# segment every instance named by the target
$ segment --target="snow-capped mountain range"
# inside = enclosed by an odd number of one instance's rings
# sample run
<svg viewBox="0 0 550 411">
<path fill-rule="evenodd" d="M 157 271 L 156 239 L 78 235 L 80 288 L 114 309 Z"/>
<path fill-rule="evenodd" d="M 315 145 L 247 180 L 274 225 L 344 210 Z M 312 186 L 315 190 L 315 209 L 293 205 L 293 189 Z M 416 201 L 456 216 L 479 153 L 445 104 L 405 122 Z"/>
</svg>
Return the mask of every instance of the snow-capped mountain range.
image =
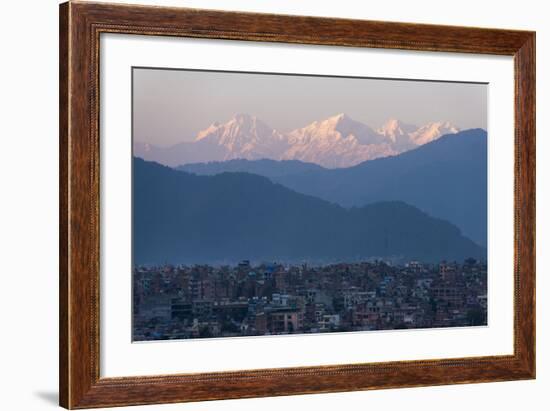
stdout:
<svg viewBox="0 0 550 411">
<path fill-rule="evenodd" d="M 275 130 L 256 117 L 245 114 L 239 114 L 224 124 L 215 123 L 198 133 L 194 141 L 180 143 L 170 147 L 162 148 L 146 143 L 134 142 L 134 156 L 172 166 L 192 163 L 238 159 L 256 160 L 261 159 L 284 160 L 296 160 L 317 164 L 327 168 L 350 167 L 365 161 L 399 154 L 435 140 L 444 135 L 456 133 L 460 130 L 449 122 L 432 122 L 419 127 L 403 123 L 395 119 L 388 120 L 382 127 L 375 129 L 352 119 L 347 114 L 339 114 L 320 121 L 316 121 L 304 127 L 285 133 Z"/>
</svg>

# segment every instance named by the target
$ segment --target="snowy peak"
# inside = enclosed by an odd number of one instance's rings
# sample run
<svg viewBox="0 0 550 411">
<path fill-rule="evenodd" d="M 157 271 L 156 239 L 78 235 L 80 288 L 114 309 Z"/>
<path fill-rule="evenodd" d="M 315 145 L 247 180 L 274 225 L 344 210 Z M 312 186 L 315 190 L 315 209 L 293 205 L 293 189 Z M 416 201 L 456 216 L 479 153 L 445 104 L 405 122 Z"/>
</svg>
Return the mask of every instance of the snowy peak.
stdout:
<svg viewBox="0 0 550 411">
<path fill-rule="evenodd" d="M 327 118 L 322 120 L 318 120 L 313 122 L 306 126 L 292 131 L 291 133 L 298 133 L 302 130 L 323 130 L 326 132 L 334 132 L 343 125 L 352 121 L 346 114 L 342 113 Z"/>
<path fill-rule="evenodd" d="M 361 144 L 372 144 L 381 142 L 380 136 L 368 126 L 353 119 L 343 112 L 323 120 L 314 122 L 303 128 L 297 129 L 289 133 L 291 137 L 293 137 L 295 142 L 306 140 L 312 141 L 316 140 L 320 141 L 341 140 L 345 140 L 354 141 Z"/>
<path fill-rule="evenodd" d="M 461 130 L 448 121 L 446 122 L 431 122 L 419 128 L 414 132 L 410 136 L 412 141 L 418 146 L 423 145 L 430 142 L 435 140 L 444 135 L 449 134 L 456 134 Z"/>
<path fill-rule="evenodd" d="M 374 139 L 372 137 L 377 137 L 375 132 L 368 126 L 353 119 L 345 114 L 342 113 L 332 118 L 336 123 L 335 126 L 335 130 L 345 136 L 353 135 L 357 138 L 364 139 L 363 143 L 368 143 L 367 139 L 368 140 Z M 375 140 L 380 140 L 377 138 L 375 138 Z"/>
<path fill-rule="evenodd" d="M 351 166 L 368 159 L 395 154 L 391 147 L 384 144 L 383 137 L 366 125 L 354 120 L 343 112 L 320 121 L 316 121 L 305 127 L 294 130 L 288 133 L 288 148 L 282 155 L 281 159 L 288 160 L 298 160 L 317 164 L 330 168 Z"/>
<path fill-rule="evenodd" d="M 232 127 L 244 130 L 253 130 L 258 127 L 265 129 L 270 129 L 264 122 L 260 121 L 257 117 L 246 114 L 239 113 L 234 116 L 227 124 L 232 126 Z"/>
<path fill-rule="evenodd" d="M 219 122 L 215 122 L 207 128 L 203 130 L 198 133 L 195 139 L 195 141 L 199 141 L 207 137 L 213 133 L 217 132 L 216 131 L 220 126 Z"/>
<path fill-rule="evenodd" d="M 328 126 L 331 126 L 335 128 L 339 126 L 340 125 L 347 123 L 354 122 L 347 114 L 343 113 L 339 113 L 326 119 L 321 122 L 324 123 Z"/>
<path fill-rule="evenodd" d="M 356 121 L 346 114 L 345 113 L 341 113 L 330 117 L 322 121 L 313 123 L 318 125 L 320 127 L 340 132 L 346 134 L 346 132 L 352 129 L 357 128 L 364 128 L 368 129 L 369 127 L 362 123 Z"/>
<path fill-rule="evenodd" d="M 224 124 L 215 123 L 198 133 L 195 142 L 204 145 L 211 144 L 222 148 L 226 153 L 223 159 L 228 160 L 238 158 L 252 159 L 261 158 L 271 158 L 278 155 L 278 152 L 283 148 L 280 146 L 285 144 L 285 138 L 278 132 L 267 125 L 256 117 L 246 114 L 237 114 Z"/>
<path fill-rule="evenodd" d="M 255 138 L 262 137 L 267 134 L 268 135 L 273 131 L 270 127 L 255 117 L 245 114 L 237 114 L 227 122 L 222 124 L 215 122 L 206 129 L 199 132 L 195 140 L 197 141 L 209 138 L 219 138 L 223 139 L 243 137 L 250 137 Z"/>
<path fill-rule="evenodd" d="M 399 154 L 435 140 L 445 134 L 457 133 L 459 129 L 449 122 L 432 122 L 419 127 L 404 123 L 394 118 L 388 120 L 376 130 L 344 113 L 340 113 L 286 133 L 277 131 L 258 118 L 248 114 L 241 113 L 235 115 L 225 123 L 216 122 L 198 133 L 194 141 L 177 144 L 178 150 L 172 148 L 160 149 L 144 144 L 135 146 L 136 153 L 141 153 L 144 158 L 170 165 L 180 165 L 199 162 L 222 161 L 237 159 L 257 160 L 261 159 L 284 160 L 297 160 L 316 164 L 329 168 L 349 167 L 365 161 Z"/>
<path fill-rule="evenodd" d="M 384 123 L 383 126 L 378 129 L 377 128 L 377 132 L 395 142 L 399 137 L 407 135 L 417 129 L 416 126 L 404 123 L 394 118 L 391 118 Z"/>
</svg>

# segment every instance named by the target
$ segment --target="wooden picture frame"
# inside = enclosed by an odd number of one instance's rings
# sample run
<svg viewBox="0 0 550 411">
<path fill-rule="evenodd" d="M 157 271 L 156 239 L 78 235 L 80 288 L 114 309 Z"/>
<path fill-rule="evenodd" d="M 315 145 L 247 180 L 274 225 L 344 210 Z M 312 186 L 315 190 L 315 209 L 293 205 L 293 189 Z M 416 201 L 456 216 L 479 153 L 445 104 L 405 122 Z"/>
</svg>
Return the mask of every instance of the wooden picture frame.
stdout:
<svg viewBox="0 0 550 411">
<path fill-rule="evenodd" d="M 535 32 L 413 24 L 198 10 L 194 9 L 70 2 L 60 5 L 60 343 L 60 405 L 69 409 L 315 393 L 528 379 L 535 378 Z M 110 33 L 240 40 L 446 52 L 476 53 L 513 56 L 515 76 L 515 128 L 514 355 L 324 366 L 169 375 L 148 377 L 100 378 L 99 296 L 99 50 L 101 33 Z"/>
</svg>

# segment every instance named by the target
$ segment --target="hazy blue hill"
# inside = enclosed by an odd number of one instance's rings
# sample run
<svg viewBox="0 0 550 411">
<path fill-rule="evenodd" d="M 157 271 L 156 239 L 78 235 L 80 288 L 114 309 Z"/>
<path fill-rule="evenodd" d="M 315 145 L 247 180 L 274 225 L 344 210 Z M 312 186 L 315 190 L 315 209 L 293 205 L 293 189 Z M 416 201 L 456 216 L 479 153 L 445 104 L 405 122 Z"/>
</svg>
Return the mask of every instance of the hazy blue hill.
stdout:
<svg viewBox="0 0 550 411">
<path fill-rule="evenodd" d="M 305 259 L 310 260 L 330 259 L 351 260 L 372 257 L 399 257 L 429 261 L 437 261 L 442 259 L 461 260 L 466 257 L 485 258 L 485 250 L 460 234 L 459 230 L 451 224 L 431 217 L 415 208 L 401 202 L 385 202 L 348 210 L 320 199 L 297 193 L 264 177 L 247 173 L 224 173 L 213 176 L 198 176 L 134 158 L 134 263 L 188 263 L 234 261 L 242 259 L 289 260 Z"/>
<path fill-rule="evenodd" d="M 275 177 L 274 180 L 296 191 L 334 202 L 346 207 L 359 206 L 381 201 L 402 201 L 417 207 L 432 216 L 449 221 L 459 227 L 464 234 L 483 246 L 487 245 L 487 132 L 481 129 L 472 129 L 446 136 L 400 155 L 368 161 L 353 167 L 341 169 L 325 169 Z"/>
<path fill-rule="evenodd" d="M 227 161 L 186 164 L 176 167 L 176 169 L 200 175 L 213 175 L 225 172 L 245 172 L 259 175 L 271 178 L 276 178 L 300 173 L 325 170 L 324 168 L 316 164 L 303 162 L 298 160 L 284 160 L 280 161 L 268 159 L 257 160 L 237 159 Z"/>
</svg>

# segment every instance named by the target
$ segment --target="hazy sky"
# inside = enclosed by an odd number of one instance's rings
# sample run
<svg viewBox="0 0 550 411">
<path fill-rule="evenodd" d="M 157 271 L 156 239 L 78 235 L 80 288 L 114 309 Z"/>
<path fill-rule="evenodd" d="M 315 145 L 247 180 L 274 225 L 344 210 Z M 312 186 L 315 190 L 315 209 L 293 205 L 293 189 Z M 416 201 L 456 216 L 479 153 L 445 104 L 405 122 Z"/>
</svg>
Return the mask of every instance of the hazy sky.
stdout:
<svg viewBox="0 0 550 411">
<path fill-rule="evenodd" d="M 256 116 L 272 127 L 280 131 L 288 131 L 342 112 L 374 128 L 379 128 L 388 118 L 396 118 L 406 123 L 420 125 L 433 121 L 450 121 L 462 129 L 480 127 L 486 129 L 487 115 L 487 85 L 480 84 L 390 80 L 336 77 L 323 77 L 178 70 L 147 69 L 135 68 L 133 74 L 133 93 L 134 139 L 138 141 L 164 146 L 195 139 L 196 133 L 216 121 L 222 123 L 228 121 L 237 113 L 244 113 Z"/>
</svg>

